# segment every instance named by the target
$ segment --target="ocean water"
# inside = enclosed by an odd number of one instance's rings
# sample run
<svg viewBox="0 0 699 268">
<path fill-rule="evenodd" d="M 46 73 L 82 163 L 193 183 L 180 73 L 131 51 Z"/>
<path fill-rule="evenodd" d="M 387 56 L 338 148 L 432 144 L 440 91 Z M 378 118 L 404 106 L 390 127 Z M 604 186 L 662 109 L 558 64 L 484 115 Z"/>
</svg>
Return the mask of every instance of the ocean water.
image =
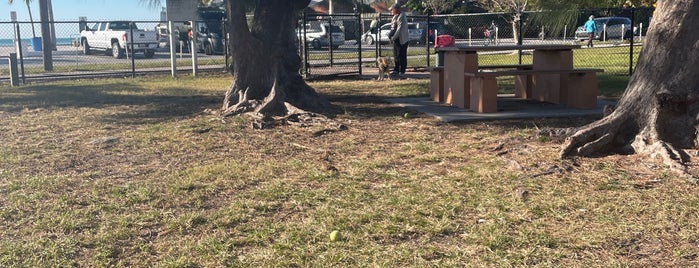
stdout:
<svg viewBox="0 0 699 268">
<path fill-rule="evenodd" d="M 56 45 L 72 45 L 73 38 L 56 38 Z M 14 42 L 13 39 L 0 39 L 0 47 L 10 47 L 14 46 Z M 29 39 L 22 38 L 22 44 L 25 45 L 31 45 L 31 38 Z"/>
</svg>

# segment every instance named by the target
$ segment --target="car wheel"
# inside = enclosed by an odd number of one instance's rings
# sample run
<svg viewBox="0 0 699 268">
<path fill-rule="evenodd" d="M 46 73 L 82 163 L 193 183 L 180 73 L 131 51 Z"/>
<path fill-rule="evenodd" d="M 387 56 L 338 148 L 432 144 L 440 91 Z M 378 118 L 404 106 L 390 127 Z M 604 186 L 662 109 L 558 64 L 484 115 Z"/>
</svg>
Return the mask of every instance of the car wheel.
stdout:
<svg viewBox="0 0 699 268">
<path fill-rule="evenodd" d="M 153 50 L 148 50 L 144 51 L 144 57 L 147 58 L 153 58 L 155 53 L 155 51 Z"/>
<path fill-rule="evenodd" d="M 320 49 L 321 47 L 320 41 L 317 39 L 313 39 L 311 43 L 311 47 L 314 49 Z"/>
<path fill-rule="evenodd" d="M 91 54 L 90 47 L 87 41 L 88 40 L 83 40 L 82 42 L 82 46 L 84 55 L 89 55 Z"/>
<path fill-rule="evenodd" d="M 204 46 L 204 53 L 207 55 L 212 55 L 213 53 L 213 49 L 211 45 L 212 44 L 205 43 Z"/>
<path fill-rule="evenodd" d="M 364 39 L 364 43 L 368 45 L 373 45 L 374 43 L 374 38 L 371 36 L 366 36 Z"/>
<path fill-rule="evenodd" d="M 123 58 L 124 54 L 124 50 L 121 49 L 118 43 L 114 42 L 116 43 L 112 43 L 112 56 L 115 58 Z"/>
</svg>

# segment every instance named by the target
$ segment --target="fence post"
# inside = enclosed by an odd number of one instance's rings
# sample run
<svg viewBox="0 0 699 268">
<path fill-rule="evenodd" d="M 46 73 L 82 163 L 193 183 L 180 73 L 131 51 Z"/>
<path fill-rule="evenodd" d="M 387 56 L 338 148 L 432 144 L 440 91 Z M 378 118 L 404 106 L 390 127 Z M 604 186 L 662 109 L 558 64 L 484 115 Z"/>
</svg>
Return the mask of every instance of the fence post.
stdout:
<svg viewBox="0 0 699 268">
<path fill-rule="evenodd" d="M 334 64 L 334 53 L 333 48 L 334 44 L 333 35 L 333 27 L 332 19 L 333 14 L 329 14 L 328 19 L 328 35 L 329 35 L 328 39 L 329 44 L 328 44 L 330 55 L 330 66 L 332 67 Z"/>
<path fill-rule="evenodd" d="M 631 76 L 633 72 L 633 66 L 634 46 L 634 38 L 633 29 L 635 13 L 635 8 L 631 8 L 631 34 L 630 43 L 629 64 L 629 76 Z M 625 33 L 625 29 L 624 31 L 622 27 L 622 37 Z M 623 38 L 622 41 L 623 43 Z"/>
<path fill-rule="evenodd" d="M 363 33 L 363 30 L 364 26 L 362 21 L 361 14 L 357 11 L 355 14 L 356 17 L 359 25 L 361 26 L 361 29 L 355 30 L 355 35 L 357 31 L 361 31 L 358 33 L 359 38 L 357 38 L 358 42 L 357 41 L 359 58 L 358 64 L 359 72 L 360 77 L 363 73 L 362 66 L 362 46 L 361 37 Z"/>
<path fill-rule="evenodd" d="M 309 54 L 307 40 L 307 28 L 308 14 L 304 12 L 303 21 L 303 46 L 305 62 L 305 67 L 304 69 L 305 73 L 305 77 L 308 78 L 310 77 L 310 69 Z"/>
<path fill-rule="evenodd" d="M 603 41 L 605 41 L 606 43 L 607 39 L 607 32 L 606 27 L 607 29 L 607 24 L 605 24 L 607 23 L 603 24 Z"/>
<path fill-rule="evenodd" d="M 129 25 L 130 33 L 129 40 L 129 44 L 126 45 L 126 53 L 128 58 L 130 55 L 131 60 L 132 78 L 135 78 L 135 69 L 134 48 L 134 40 L 133 27 L 135 23 L 131 22 Z"/>
<path fill-rule="evenodd" d="M 472 44 L 472 29 L 470 26 L 468 29 L 468 36 L 469 36 L 468 38 L 469 46 L 473 45 Z"/>
<path fill-rule="evenodd" d="M 173 21 L 168 21 L 169 41 L 170 51 L 170 55 L 171 73 L 172 77 L 176 77 L 177 75 L 176 58 L 177 49 L 176 51 L 175 41 L 174 30 L 174 25 Z"/>
<path fill-rule="evenodd" d="M 381 27 L 383 24 L 383 22 L 382 13 L 379 13 L 378 20 L 379 20 L 378 27 L 376 33 L 375 43 L 377 54 L 377 58 L 382 56 L 381 36 Z"/>
<path fill-rule="evenodd" d="M 425 40 L 424 38 L 426 49 L 427 63 L 426 67 L 428 68 L 431 66 L 430 61 L 430 54 L 429 37 L 430 21 L 431 15 L 429 14 L 427 14 L 427 19 L 426 17 L 427 22 L 425 32 Z"/>
<path fill-rule="evenodd" d="M 499 44 L 499 40 L 498 42 L 499 36 L 499 27 L 496 27 L 495 30 L 495 35 L 494 44 L 497 45 Z"/>
<path fill-rule="evenodd" d="M 10 53 L 9 56 L 9 60 L 8 60 L 10 72 L 10 78 L 11 86 L 19 86 L 19 78 L 17 62 L 17 54 L 15 53 Z"/>
<path fill-rule="evenodd" d="M 198 40 L 196 25 L 196 21 L 190 21 L 191 27 L 190 48 L 192 64 L 192 75 L 196 77 L 198 73 L 198 57 L 197 38 Z"/>
<path fill-rule="evenodd" d="M 519 13 L 515 15 L 515 20 L 517 23 L 518 31 L 517 29 L 518 34 L 517 39 L 517 45 L 521 46 L 523 42 L 522 43 L 523 38 L 522 25 L 523 24 L 522 22 L 521 13 L 520 15 Z M 518 51 L 518 57 L 519 65 L 523 64 L 522 63 L 522 51 L 520 48 Z"/>
<path fill-rule="evenodd" d="M 23 57 L 23 45 L 21 39 L 21 33 L 19 23 L 15 23 L 16 29 L 16 35 L 17 45 L 19 56 L 20 67 L 21 71 L 21 75 L 22 83 L 26 84 L 25 70 L 24 66 Z"/>
</svg>

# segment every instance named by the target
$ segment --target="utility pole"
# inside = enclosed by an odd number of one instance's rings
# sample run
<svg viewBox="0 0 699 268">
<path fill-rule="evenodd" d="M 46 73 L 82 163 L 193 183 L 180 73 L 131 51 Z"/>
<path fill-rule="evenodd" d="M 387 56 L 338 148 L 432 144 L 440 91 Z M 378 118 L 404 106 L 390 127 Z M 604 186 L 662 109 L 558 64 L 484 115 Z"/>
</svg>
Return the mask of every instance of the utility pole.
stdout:
<svg viewBox="0 0 699 268">
<path fill-rule="evenodd" d="M 50 32 L 48 4 L 47 0 L 40 0 L 39 3 L 41 22 L 41 26 L 43 61 L 45 71 L 53 71 L 52 52 L 53 52 Z"/>
</svg>

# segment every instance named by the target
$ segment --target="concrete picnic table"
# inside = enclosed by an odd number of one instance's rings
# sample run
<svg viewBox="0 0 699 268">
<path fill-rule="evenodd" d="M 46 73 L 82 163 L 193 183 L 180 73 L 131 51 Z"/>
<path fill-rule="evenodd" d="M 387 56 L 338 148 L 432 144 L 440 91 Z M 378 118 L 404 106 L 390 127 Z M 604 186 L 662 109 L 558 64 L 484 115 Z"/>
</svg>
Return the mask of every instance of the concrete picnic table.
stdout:
<svg viewBox="0 0 699 268">
<path fill-rule="evenodd" d="M 435 52 L 442 53 L 444 57 L 443 66 L 443 97 L 445 103 L 464 108 L 470 108 L 470 78 L 464 73 L 477 73 L 479 69 L 478 52 L 505 51 L 533 50 L 533 63 L 531 69 L 535 72 L 539 70 L 573 70 L 573 49 L 580 48 L 581 45 L 554 44 L 504 45 L 482 46 L 458 46 L 437 48 Z M 567 87 L 568 79 L 566 75 L 554 73 L 543 73 L 536 76 L 537 82 L 535 87 L 531 88 L 530 82 L 519 78 L 515 80 L 516 88 L 523 89 L 530 88 L 518 93 L 522 97 L 557 103 L 561 103 L 561 97 L 558 89 Z"/>
</svg>

